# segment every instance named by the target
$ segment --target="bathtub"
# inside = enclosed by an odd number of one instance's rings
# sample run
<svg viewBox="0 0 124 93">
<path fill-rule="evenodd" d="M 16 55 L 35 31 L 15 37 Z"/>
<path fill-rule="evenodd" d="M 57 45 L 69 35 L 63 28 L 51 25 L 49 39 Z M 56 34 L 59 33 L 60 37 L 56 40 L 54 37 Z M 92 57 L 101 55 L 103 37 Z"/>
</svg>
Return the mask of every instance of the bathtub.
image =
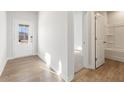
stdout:
<svg viewBox="0 0 124 93">
<path fill-rule="evenodd" d="M 124 49 L 114 48 L 106 48 L 105 51 L 105 58 L 112 59 L 118 61 L 124 62 Z"/>
<path fill-rule="evenodd" d="M 74 66 L 74 71 L 76 72 L 80 71 L 83 67 L 83 61 L 82 54 L 82 50 L 74 50 L 74 63 L 75 61 Z"/>
</svg>

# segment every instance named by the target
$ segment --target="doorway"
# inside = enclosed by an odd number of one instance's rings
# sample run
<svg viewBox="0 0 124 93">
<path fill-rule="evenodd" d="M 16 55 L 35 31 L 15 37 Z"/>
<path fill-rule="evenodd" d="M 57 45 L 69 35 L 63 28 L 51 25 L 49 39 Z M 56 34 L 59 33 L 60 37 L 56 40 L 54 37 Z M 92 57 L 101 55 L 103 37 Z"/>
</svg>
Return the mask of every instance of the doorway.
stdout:
<svg viewBox="0 0 124 93">
<path fill-rule="evenodd" d="M 33 25 L 32 22 L 27 20 L 24 20 L 20 19 L 22 20 L 17 19 L 15 20 L 14 29 L 15 27 L 14 31 L 14 35 L 15 39 L 14 38 L 14 43 L 15 49 L 14 47 L 15 51 L 14 55 L 17 59 L 17 57 L 21 57 L 33 55 L 33 36 L 34 38 L 33 33 L 33 27 L 32 29 Z"/>
<path fill-rule="evenodd" d="M 81 12 L 74 12 L 74 59 L 75 57 L 74 64 L 74 72 L 79 72 L 82 68 L 87 67 L 88 67 L 89 61 L 89 42 L 88 44 L 89 40 L 89 23 L 88 25 L 89 21 L 89 13 L 84 11 L 79 11 Z"/>
<path fill-rule="evenodd" d="M 22 57 L 33 55 L 37 55 L 38 50 L 37 46 L 38 48 L 38 36 L 37 38 L 38 34 L 38 13 L 36 12 L 21 11 L 17 11 L 13 12 L 14 11 L 10 11 L 8 12 L 7 13 L 7 26 L 8 24 L 7 31 L 7 48 L 8 50 L 7 57 L 9 60 L 17 58 Z"/>
<path fill-rule="evenodd" d="M 104 20 L 103 15 L 99 13 L 95 13 L 95 68 L 97 68 L 103 64 L 105 62 L 104 57 Z"/>
</svg>

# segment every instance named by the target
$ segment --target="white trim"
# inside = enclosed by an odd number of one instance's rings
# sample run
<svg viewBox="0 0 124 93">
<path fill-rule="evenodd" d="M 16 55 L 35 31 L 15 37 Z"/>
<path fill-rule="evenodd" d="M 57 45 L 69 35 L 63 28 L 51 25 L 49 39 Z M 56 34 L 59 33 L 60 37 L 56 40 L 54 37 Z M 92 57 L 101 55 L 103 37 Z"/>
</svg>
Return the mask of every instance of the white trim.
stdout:
<svg viewBox="0 0 124 93">
<path fill-rule="evenodd" d="M 11 57 L 7 58 L 7 60 L 11 60 L 15 58 L 14 57 Z"/>
<path fill-rule="evenodd" d="M 38 56 L 37 54 L 33 54 L 33 55 L 30 55 L 18 57 L 11 57 L 7 58 L 7 61 L 10 62 L 8 60 L 11 60 L 21 58 L 25 57 L 36 56 L 34 55 Z"/>
<path fill-rule="evenodd" d="M 83 19 L 82 22 L 83 20 L 82 24 L 83 22 L 82 26 L 83 24 L 83 28 L 82 31 L 83 29 L 82 33 L 83 35 L 82 36 L 82 40 L 83 38 L 82 43 L 83 47 L 82 52 L 84 58 L 83 59 L 83 63 L 84 67 L 87 67 L 89 63 L 89 26 L 90 28 L 89 23 L 90 25 L 89 20 L 89 12 L 85 12 L 83 15 Z"/>
<path fill-rule="evenodd" d="M 123 27 L 124 25 L 124 24 L 110 24 L 112 25 L 108 24 L 108 27 Z"/>
<path fill-rule="evenodd" d="M 122 62 L 124 62 L 124 58 L 123 57 L 111 56 L 109 57 L 105 57 L 108 59 L 114 60 Z"/>
<path fill-rule="evenodd" d="M 43 55 L 39 53 L 38 52 L 38 57 L 44 61 L 45 63 L 45 59 L 44 55 Z"/>
<path fill-rule="evenodd" d="M 85 36 L 86 38 L 86 42 L 85 40 L 86 44 L 86 47 L 84 48 L 86 52 L 85 55 L 87 57 L 85 61 L 83 61 L 84 63 L 84 68 L 95 69 L 95 13 L 93 12 L 87 12 L 86 19 L 85 18 L 86 22 L 85 25 L 86 25 L 84 30 L 87 32 Z M 82 52 L 84 52 L 83 50 Z"/>
<path fill-rule="evenodd" d="M 7 12 L 7 23 L 9 27 L 7 30 L 8 31 L 12 33 L 8 34 L 9 36 L 10 34 L 11 39 L 10 37 L 11 41 L 11 44 L 9 49 L 8 47 L 9 52 L 8 50 L 9 53 L 6 55 L 11 58 L 7 58 L 9 59 L 13 59 L 15 56 L 15 52 L 14 54 L 15 48 L 15 35 L 14 34 L 15 30 L 15 26 L 14 26 L 16 19 L 20 19 L 19 20 L 23 19 L 27 21 L 29 21 L 33 24 L 32 27 L 34 33 L 31 34 L 33 34 L 32 47 L 32 55 L 37 55 L 37 51 L 36 46 L 37 48 L 36 43 L 37 45 L 36 39 L 37 41 L 37 34 L 36 36 L 37 32 L 37 23 L 38 25 L 37 20 L 38 22 L 36 15 L 37 17 L 36 13 L 34 17 L 34 13 L 32 11 L 31 18 L 28 13 L 27 11 L 26 14 L 27 12 L 26 17 L 22 17 L 22 14 L 21 16 L 17 14 L 20 12 Z M 21 13 L 26 13 L 24 12 L 23 12 Z M 29 18 L 27 16 L 28 14 Z M 32 18 L 34 19 L 31 19 Z"/>
<path fill-rule="evenodd" d="M 91 69 L 95 69 L 95 12 L 91 12 L 91 20 L 90 18 L 91 22 L 90 21 L 91 25 L 91 31 L 90 35 L 91 39 L 90 38 L 91 41 L 91 45 L 90 47 L 91 51 L 90 49 L 91 54 L 90 52 L 91 60 L 90 58 L 91 63 L 90 67 Z"/>
</svg>

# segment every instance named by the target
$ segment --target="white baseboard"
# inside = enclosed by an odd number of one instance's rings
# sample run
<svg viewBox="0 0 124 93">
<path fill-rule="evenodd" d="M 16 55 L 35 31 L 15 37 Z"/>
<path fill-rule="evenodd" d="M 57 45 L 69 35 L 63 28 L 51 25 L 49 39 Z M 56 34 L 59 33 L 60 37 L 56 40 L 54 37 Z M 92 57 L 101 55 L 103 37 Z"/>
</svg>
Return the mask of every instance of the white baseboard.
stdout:
<svg viewBox="0 0 124 93">
<path fill-rule="evenodd" d="M 39 54 L 35 54 L 31 55 L 24 56 L 18 57 L 8 57 L 7 60 L 13 60 L 14 59 L 26 57 L 38 55 Z"/>
<path fill-rule="evenodd" d="M 90 64 L 84 65 L 83 69 L 84 68 L 91 69 L 95 69 L 95 62 L 94 64 Z"/>
<path fill-rule="evenodd" d="M 38 53 L 38 57 L 41 59 L 45 62 L 45 58 L 44 55 L 42 55 Z"/>
<path fill-rule="evenodd" d="M 11 60 L 15 58 L 14 57 L 8 57 L 7 60 Z"/>
<path fill-rule="evenodd" d="M 33 53 L 33 55 L 38 55 L 38 53 Z"/>
<path fill-rule="evenodd" d="M 115 56 L 110 56 L 112 57 L 106 57 L 106 58 L 118 61 L 123 62 L 124 62 L 124 58 Z"/>
</svg>

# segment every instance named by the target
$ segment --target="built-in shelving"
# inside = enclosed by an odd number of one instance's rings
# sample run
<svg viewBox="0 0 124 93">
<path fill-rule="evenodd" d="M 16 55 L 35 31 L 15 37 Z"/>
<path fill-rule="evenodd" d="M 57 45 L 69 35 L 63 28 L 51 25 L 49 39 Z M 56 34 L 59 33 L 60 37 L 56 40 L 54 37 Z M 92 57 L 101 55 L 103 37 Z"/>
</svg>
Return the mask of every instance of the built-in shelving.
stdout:
<svg viewBox="0 0 124 93">
<path fill-rule="evenodd" d="M 113 36 L 113 34 L 105 34 L 105 36 Z"/>
<path fill-rule="evenodd" d="M 105 26 L 105 33 L 104 31 L 105 40 L 106 48 L 109 48 L 113 46 L 114 42 L 114 35 L 113 31 L 114 33 L 113 29 L 114 31 L 113 27 L 108 24 Z"/>
<path fill-rule="evenodd" d="M 113 42 L 107 42 L 105 43 L 111 44 L 115 43 Z"/>
</svg>

